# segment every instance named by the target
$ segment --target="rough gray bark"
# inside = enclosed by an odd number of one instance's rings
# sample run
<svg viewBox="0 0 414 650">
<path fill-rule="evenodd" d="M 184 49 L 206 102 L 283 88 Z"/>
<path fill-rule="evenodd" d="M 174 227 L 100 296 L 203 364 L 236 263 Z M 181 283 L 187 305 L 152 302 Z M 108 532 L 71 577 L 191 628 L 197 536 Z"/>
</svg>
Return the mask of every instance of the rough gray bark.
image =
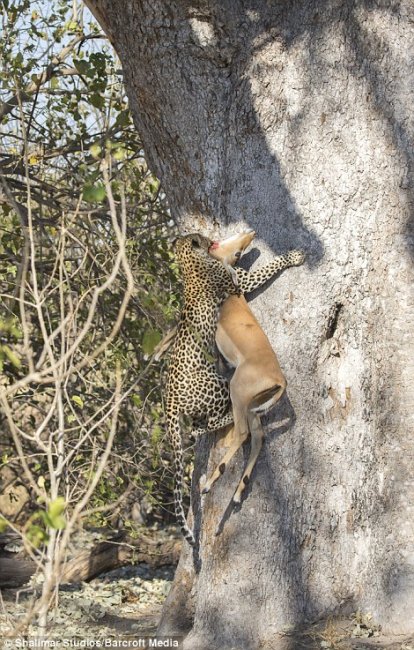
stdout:
<svg viewBox="0 0 414 650">
<path fill-rule="evenodd" d="M 287 248 L 305 248 L 308 266 L 289 270 L 252 301 L 253 308 L 275 347 L 288 380 L 288 399 L 267 418 L 267 438 L 246 498 L 239 510 L 225 510 L 241 475 L 243 459 L 241 453 L 201 506 L 197 481 L 206 470 L 210 441 L 201 440 L 196 458 L 192 505 L 200 543 L 198 557 L 185 549 L 162 623 L 163 632 L 192 627 L 185 648 L 273 648 L 283 628 L 335 612 L 359 609 L 370 612 L 386 629 L 401 632 L 414 630 L 413 413 L 414 360 L 413 255 L 414 8 L 411 0 L 346 0 L 246 1 L 88 0 L 121 57 L 132 110 L 152 166 L 161 179 L 173 212 L 184 228 L 224 234 L 240 221 L 258 231 L 259 265 Z M 224 449 L 218 444 L 210 455 L 209 472 Z M 289 424 L 277 428 L 276 423 L 289 416 Z"/>
</svg>

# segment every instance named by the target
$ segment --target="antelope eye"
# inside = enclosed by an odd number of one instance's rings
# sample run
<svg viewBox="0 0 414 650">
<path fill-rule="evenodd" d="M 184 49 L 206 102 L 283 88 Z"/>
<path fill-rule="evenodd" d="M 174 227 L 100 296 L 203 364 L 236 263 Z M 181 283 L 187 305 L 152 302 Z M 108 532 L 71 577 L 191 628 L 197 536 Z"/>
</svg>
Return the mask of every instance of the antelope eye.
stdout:
<svg viewBox="0 0 414 650">
<path fill-rule="evenodd" d="M 235 254 L 236 261 L 237 260 L 241 258 L 241 252 L 239 251 L 238 250 Z"/>
</svg>

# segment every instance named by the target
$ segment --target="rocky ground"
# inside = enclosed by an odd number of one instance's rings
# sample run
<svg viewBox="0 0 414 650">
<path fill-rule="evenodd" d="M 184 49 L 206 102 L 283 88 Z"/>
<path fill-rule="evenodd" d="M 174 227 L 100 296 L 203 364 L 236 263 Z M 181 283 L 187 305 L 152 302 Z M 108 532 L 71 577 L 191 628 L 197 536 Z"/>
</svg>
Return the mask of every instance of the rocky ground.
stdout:
<svg viewBox="0 0 414 650">
<path fill-rule="evenodd" d="M 142 563 L 135 566 L 125 566 L 101 575 L 89 582 L 61 586 L 59 600 L 51 610 L 49 632 L 50 637 L 55 639 L 116 638 L 129 635 L 142 636 L 154 634 L 159 619 L 162 605 L 169 590 L 174 574 L 175 566 L 170 566 L 155 568 Z M 2 589 L 0 601 L 0 649 L 2 639 L 18 628 L 20 623 L 25 617 L 40 588 L 38 581 L 35 577 L 25 589 Z M 89 531 L 81 530 L 75 535 L 71 550 L 74 554 L 81 549 L 89 550 L 106 536 L 100 531 Z M 176 529 L 166 529 L 159 532 L 160 537 L 167 539 L 177 537 Z M 37 627 L 32 623 L 26 632 L 28 637 L 35 637 Z"/>
<path fill-rule="evenodd" d="M 382 634 L 380 626 L 376 625 L 374 621 L 370 615 L 357 612 L 348 618 L 332 619 L 314 624 L 300 632 L 294 631 L 286 633 L 286 644 L 289 650 L 375 650 L 414 650 L 414 637 L 402 636 L 387 636 Z"/>
<path fill-rule="evenodd" d="M 86 583 L 62 586 L 58 603 L 52 608 L 49 632 L 51 639 L 70 639 L 83 642 L 87 639 L 108 639 L 117 640 L 130 637 L 142 637 L 154 634 L 160 617 L 162 605 L 169 591 L 175 571 L 175 566 L 155 568 L 145 564 L 127 566 L 106 573 Z M 370 650 L 377 648 L 392 650 L 414 650 L 414 637 L 385 637 L 373 619 L 367 613 L 356 613 L 347 619 L 327 621 L 313 625 L 300 632 L 287 629 L 277 646 L 289 650 Z M 27 589 L 3 589 L 0 599 L 0 649 L 4 638 L 16 629 L 25 616 L 39 586 L 34 581 Z M 76 537 L 76 546 L 85 549 L 94 545 L 100 538 L 100 534 L 82 531 Z M 27 631 L 29 637 L 35 637 L 36 627 L 32 624 Z M 166 530 L 159 534 L 169 537 L 176 535 L 176 531 Z M 70 647 L 91 647 L 74 644 Z M 241 647 L 234 650 L 246 650 Z"/>
<path fill-rule="evenodd" d="M 143 565 L 135 567 L 124 567 L 108 573 L 85 584 L 62 586 L 58 606 L 51 614 L 50 637 L 59 638 L 114 637 L 121 635 L 144 635 L 151 634 L 155 631 L 163 602 L 169 590 L 174 573 L 175 567 L 168 567 L 155 569 Z M 3 590 L 2 611 L 0 615 L 0 639 L 7 633 L 16 628 L 27 612 L 28 605 L 33 596 L 33 590 Z M 34 635 L 36 629 L 32 624 L 28 631 L 29 636 Z"/>
<path fill-rule="evenodd" d="M 87 583 L 62 587 L 59 604 L 53 613 L 50 629 L 51 637 L 57 639 L 71 639 L 81 641 L 88 639 L 122 639 L 130 636 L 141 637 L 154 634 L 160 616 L 162 604 L 169 590 L 173 578 L 175 567 L 153 569 L 145 565 L 135 567 L 129 566 L 108 573 Z M 279 648 L 290 650 L 371 650 L 378 648 L 390 650 L 414 650 L 414 637 L 385 637 L 368 615 L 357 614 L 347 619 L 326 622 L 313 625 L 301 632 L 287 630 Z M 28 602 L 33 595 L 31 591 L 4 590 L 0 623 L 0 639 L 17 625 L 27 611 Z M 28 631 L 29 636 L 34 636 L 36 629 L 32 625 Z"/>
</svg>

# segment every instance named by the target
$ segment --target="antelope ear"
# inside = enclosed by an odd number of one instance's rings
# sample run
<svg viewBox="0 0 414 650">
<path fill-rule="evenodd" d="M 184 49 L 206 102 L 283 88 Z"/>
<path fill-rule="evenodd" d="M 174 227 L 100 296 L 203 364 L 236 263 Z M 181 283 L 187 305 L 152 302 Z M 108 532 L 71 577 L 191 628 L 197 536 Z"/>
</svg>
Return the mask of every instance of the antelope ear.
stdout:
<svg viewBox="0 0 414 650">
<path fill-rule="evenodd" d="M 235 287 L 238 288 L 239 284 L 237 273 L 235 270 L 228 262 L 224 261 L 223 264 L 230 276 Z"/>
</svg>

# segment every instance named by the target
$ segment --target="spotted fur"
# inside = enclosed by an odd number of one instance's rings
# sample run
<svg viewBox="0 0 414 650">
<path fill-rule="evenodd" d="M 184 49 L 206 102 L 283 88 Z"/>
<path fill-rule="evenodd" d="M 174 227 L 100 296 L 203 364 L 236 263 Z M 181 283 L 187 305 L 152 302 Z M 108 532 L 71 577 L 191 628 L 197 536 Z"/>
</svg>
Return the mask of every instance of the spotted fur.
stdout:
<svg viewBox="0 0 414 650">
<path fill-rule="evenodd" d="M 175 468 L 175 484 L 174 495 L 176 516 L 184 536 L 190 544 L 194 545 L 194 537 L 186 522 L 182 501 L 183 456 L 182 451 L 180 421 L 182 416 L 189 416 L 196 425 L 202 425 L 213 430 L 232 422 L 232 416 L 229 412 L 229 389 L 226 380 L 217 374 L 215 356 L 215 336 L 219 307 L 228 295 L 237 291 L 233 281 L 229 273 L 221 262 L 212 258 L 207 251 L 213 242 L 197 234 L 179 238 L 176 244 L 176 257 L 179 264 L 184 284 L 184 304 L 181 314 L 168 371 L 166 394 L 166 414 L 168 433 L 173 447 Z"/>
<path fill-rule="evenodd" d="M 176 257 L 179 264 L 184 284 L 184 304 L 181 314 L 168 371 L 166 391 L 166 413 L 167 427 L 174 454 L 175 476 L 174 496 L 176 517 L 185 538 L 192 546 L 195 542 L 193 534 L 187 525 L 182 502 L 183 458 L 181 438 L 181 417 L 190 417 L 198 432 L 220 429 L 233 421 L 227 380 L 217 374 L 215 354 L 215 336 L 220 305 L 230 293 L 250 292 L 268 280 L 277 272 L 288 266 L 295 265 L 302 256 L 298 250 L 276 258 L 266 266 L 250 273 L 242 269 L 237 269 L 233 276 L 222 263 L 208 254 L 212 241 L 198 234 L 192 234 L 178 239 L 176 245 Z M 237 275 L 237 288 L 234 281 Z"/>
</svg>

